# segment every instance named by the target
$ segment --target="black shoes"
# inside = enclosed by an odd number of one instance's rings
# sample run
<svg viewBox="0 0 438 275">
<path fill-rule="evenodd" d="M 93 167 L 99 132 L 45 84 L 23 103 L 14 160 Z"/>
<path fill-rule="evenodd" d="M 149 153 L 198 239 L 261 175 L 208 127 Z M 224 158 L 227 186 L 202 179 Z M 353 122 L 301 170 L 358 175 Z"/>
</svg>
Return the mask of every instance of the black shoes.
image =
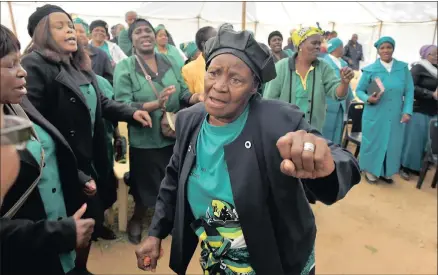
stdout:
<svg viewBox="0 0 438 275">
<path fill-rule="evenodd" d="M 143 229 L 142 222 L 142 220 L 132 218 L 128 223 L 127 234 L 128 232 L 128 239 L 132 244 L 137 245 L 141 242 L 141 237 Z"/>
</svg>

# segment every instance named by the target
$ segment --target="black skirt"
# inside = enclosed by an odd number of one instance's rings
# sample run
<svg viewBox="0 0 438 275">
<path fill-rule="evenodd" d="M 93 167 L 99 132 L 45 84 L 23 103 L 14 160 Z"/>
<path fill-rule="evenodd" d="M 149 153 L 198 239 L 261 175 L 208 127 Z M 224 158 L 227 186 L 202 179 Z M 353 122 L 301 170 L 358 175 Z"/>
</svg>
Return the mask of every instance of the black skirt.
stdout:
<svg viewBox="0 0 438 275">
<path fill-rule="evenodd" d="M 130 192 L 133 196 L 135 203 L 141 203 L 143 206 L 152 208 L 155 207 L 156 200 L 161 183 L 161 182 L 165 175 L 165 169 L 168 164 L 173 153 L 173 146 L 167 146 L 167 147 L 156 149 L 143 149 L 131 147 L 129 153 L 130 173 L 129 178 Z"/>
</svg>

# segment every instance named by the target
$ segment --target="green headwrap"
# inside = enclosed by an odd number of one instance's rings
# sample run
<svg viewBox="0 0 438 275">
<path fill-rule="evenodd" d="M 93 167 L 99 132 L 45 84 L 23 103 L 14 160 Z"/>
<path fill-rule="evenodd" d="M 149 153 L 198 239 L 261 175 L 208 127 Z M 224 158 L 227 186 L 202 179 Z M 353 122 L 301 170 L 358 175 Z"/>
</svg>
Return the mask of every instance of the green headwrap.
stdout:
<svg viewBox="0 0 438 275">
<path fill-rule="evenodd" d="M 155 34 L 156 34 L 161 30 L 166 30 L 165 26 L 163 24 L 159 24 L 156 28 L 155 26 Z"/>
<path fill-rule="evenodd" d="M 197 46 L 195 42 L 191 41 L 191 42 L 182 43 L 180 44 L 180 48 L 184 53 L 188 59 L 190 59 L 195 55 L 198 50 Z"/>
<path fill-rule="evenodd" d="M 85 30 L 87 37 L 89 34 L 89 26 L 83 19 L 79 18 L 75 18 L 73 21 L 74 24 L 79 24 L 83 26 Z"/>
<path fill-rule="evenodd" d="M 376 49 L 379 49 L 382 44 L 385 43 L 390 43 L 393 47 L 394 49 L 395 47 L 395 40 L 391 37 L 387 36 L 383 36 L 385 37 L 382 37 L 378 40 L 376 41 L 374 45 Z"/>
</svg>

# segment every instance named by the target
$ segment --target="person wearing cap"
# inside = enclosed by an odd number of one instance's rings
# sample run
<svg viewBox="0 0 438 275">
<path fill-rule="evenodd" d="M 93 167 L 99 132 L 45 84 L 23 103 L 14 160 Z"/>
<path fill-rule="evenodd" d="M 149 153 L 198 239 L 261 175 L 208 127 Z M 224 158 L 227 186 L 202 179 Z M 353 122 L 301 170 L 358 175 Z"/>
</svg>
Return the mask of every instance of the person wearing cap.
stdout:
<svg viewBox="0 0 438 275">
<path fill-rule="evenodd" d="M 181 73 L 191 93 L 197 93 L 204 94 L 205 65 L 205 59 L 203 55 L 205 45 L 206 41 L 217 34 L 217 30 L 209 25 L 198 30 L 195 36 L 195 45 L 196 49 L 199 53 L 194 61 L 187 64 L 183 67 Z"/>
<path fill-rule="evenodd" d="M 127 57 L 118 45 L 107 40 L 106 37 L 108 33 L 108 25 L 105 21 L 101 20 L 96 20 L 90 23 L 90 27 L 91 39 L 89 43 L 93 46 L 98 48 L 104 51 L 108 56 L 113 67 L 119 62 Z"/>
<path fill-rule="evenodd" d="M 160 53 L 165 55 L 169 57 L 171 61 L 175 63 L 178 67 L 180 71 L 182 67 L 183 67 L 186 59 L 187 59 L 183 52 L 170 43 L 169 40 L 170 35 L 164 25 L 160 24 L 155 28 L 156 34 L 156 46 L 155 50 Z"/>
<path fill-rule="evenodd" d="M 432 118 L 437 117 L 438 103 L 438 82 L 437 45 L 425 45 L 420 48 L 420 60 L 414 63 L 411 69 L 415 89 L 414 96 L 413 114 L 410 122 L 406 125 L 401 165 L 400 176 L 406 180 L 410 180 L 410 171 L 418 172 L 421 170 L 423 154 L 426 148 L 429 138 L 429 125 Z"/>
<path fill-rule="evenodd" d="M 86 216 L 96 218 L 96 231 L 94 236 L 98 236 L 104 219 L 103 205 L 109 204 L 116 199 L 116 187 L 104 181 L 105 177 L 113 167 L 108 167 L 106 142 L 105 142 L 104 119 L 110 120 L 114 123 L 121 121 L 125 121 L 129 123 L 138 123 L 146 127 L 151 127 L 151 118 L 147 112 L 107 98 L 102 93 L 96 79 L 96 75 L 92 70 L 91 61 L 82 46 L 78 44 L 73 22 L 69 14 L 59 7 L 52 5 L 45 5 L 36 10 L 29 18 L 28 27 L 29 34 L 32 38 L 32 44 L 28 48 L 22 60 L 23 66 L 28 73 L 27 80 L 28 99 L 37 110 L 51 123 L 56 127 L 67 140 L 75 155 L 78 163 L 80 184 L 87 189 L 88 208 Z M 86 264 L 91 244 L 87 247 L 77 250 L 76 267 L 86 273 Z"/>
<path fill-rule="evenodd" d="M 26 96 L 26 72 L 20 64 L 20 43 L 10 30 L 1 25 L 0 30 L 1 44 L 0 57 L 2 66 L 0 96 L 0 102 L 4 116 L 6 127 L 1 129 L 2 153 L 0 226 L 1 248 L 1 274 L 73 274 L 75 266 L 75 248 L 88 245 L 94 226 L 94 220 L 80 218 L 88 206 L 84 205 L 86 188 L 80 184 L 78 166 L 72 150 L 64 136 L 32 106 Z M 14 186 L 4 186 L 4 176 L 15 177 Z M 24 251 L 33 255 L 23 264 L 22 258 Z M 18 152 L 19 160 L 16 154 L 11 155 L 11 145 L 15 145 Z M 2 169 L 5 163 L 9 171 Z M 19 169 L 11 168 L 19 163 Z M 4 162 L 6 154 L 10 154 Z"/>
<path fill-rule="evenodd" d="M 125 28 L 122 24 L 118 24 L 111 27 L 111 31 L 112 39 L 110 39 L 110 42 L 117 44 L 118 44 L 118 39 L 120 32 L 124 30 Z"/>
<path fill-rule="evenodd" d="M 92 64 L 92 68 L 95 74 L 103 77 L 111 83 L 113 83 L 113 68 L 109 57 L 106 52 L 97 47 L 96 47 L 89 43 L 89 38 L 90 33 L 88 24 L 84 20 L 80 18 L 75 18 L 73 21 L 76 32 L 77 40 L 79 44 L 84 47 L 86 51 L 91 59 Z"/>
<path fill-rule="evenodd" d="M 137 13 L 134 11 L 128 11 L 125 15 L 125 23 L 126 21 L 128 27 L 127 29 L 123 29 L 119 34 L 118 39 L 118 44 L 123 51 L 126 55 L 127 56 L 131 56 L 132 54 L 132 41 L 129 39 L 128 34 L 128 30 L 129 28 L 132 24 L 138 17 Z"/>
<path fill-rule="evenodd" d="M 331 204 L 344 197 L 351 187 L 360 182 L 360 172 L 355 158 L 347 151 L 321 137 L 320 133 L 312 128 L 303 117 L 303 113 L 295 106 L 277 100 L 262 100 L 258 92 L 260 85 L 276 77 L 275 64 L 269 50 L 261 46 L 248 31 L 237 32 L 227 27 L 220 27 L 217 36 L 207 41 L 205 52 L 206 59 L 205 102 L 181 111 L 176 122 L 177 141 L 160 189 L 148 236 L 136 250 L 139 269 L 154 271 L 161 254 L 161 243 L 172 231 L 172 249 L 170 253 L 170 267 L 176 274 L 185 274 L 196 247 L 201 242 L 200 264 L 205 274 L 241 274 L 258 275 L 315 274 L 315 248 L 316 228 L 315 221 L 304 191 L 306 185 L 322 203 Z"/>
<path fill-rule="evenodd" d="M 166 167 L 172 155 L 175 139 L 164 135 L 162 123 L 163 116 L 168 112 L 177 113 L 180 109 L 199 102 L 200 94 L 191 94 L 188 89 L 181 75 L 179 67 L 168 56 L 155 51 L 155 31 L 149 21 L 142 19 L 138 19 L 130 26 L 128 34 L 133 43 L 134 55 L 120 62 L 115 68 L 114 83 L 114 94 L 117 101 L 148 111 L 152 118 L 152 127 L 147 129 L 132 124 L 128 125 L 130 169 L 129 178 L 130 189 L 135 201 L 134 213 L 128 224 L 128 238 L 133 244 L 138 244 L 141 239 L 143 220 L 146 216 L 146 209 L 154 207 L 160 184 L 164 176 Z"/>
<path fill-rule="evenodd" d="M 395 42 L 392 37 L 386 36 L 376 41 L 374 45 L 380 57 L 373 63 L 367 66 L 362 69 L 362 75 L 356 89 L 356 93 L 360 100 L 366 103 L 363 111 L 362 122 L 362 139 L 359 162 L 362 171 L 364 171 L 366 180 L 370 183 L 377 183 L 379 178 L 388 183 L 393 183 L 392 176 L 399 172 L 403 147 L 403 140 L 405 124 L 409 122 L 413 112 L 414 90 L 413 79 L 408 67 L 407 63 L 394 59 L 393 55 L 395 47 Z M 384 92 L 375 93 L 368 92 L 368 86 L 379 78 L 383 85 L 380 89 Z"/>
<path fill-rule="evenodd" d="M 338 101 L 344 100 L 348 94 L 349 84 L 354 75 L 353 71 L 349 68 L 342 68 L 340 79 L 336 74 L 335 70 L 323 60 L 318 58 L 320 52 L 322 31 L 314 27 L 307 27 L 295 32 L 292 37 L 295 44 L 298 48 L 298 52 L 289 58 L 280 60 L 276 65 L 277 77 L 266 84 L 263 96 L 268 99 L 278 99 L 298 106 L 305 114 L 306 119 L 317 131 L 322 131 L 325 120 L 326 110 L 326 100 L 327 96 Z"/>
<path fill-rule="evenodd" d="M 268 44 L 270 48 L 274 58 L 274 62 L 276 63 L 280 60 L 284 58 L 287 58 L 293 55 L 293 52 L 282 50 L 283 37 L 281 33 L 278 31 L 274 31 L 269 34 L 268 39 Z"/>
<path fill-rule="evenodd" d="M 198 49 L 195 42 L 193 41 L 189 41 L 191 42 L 181 43 L 180 45 L 180 49 L 185 55 L 187 59 L 185 62 L 185 66 L 186 65 L 192 61 L 196 60 L 197 58 L 201 53 Z"/>
<path fill-rule="evenodd" d="M 342 141 L 342 137 L 344 129 L 344 116 L 347 112 L 348 103 L 353 99 L 352 89 L 349 87 L 347 99 L 341 101 L 335 100 L 328 96 L 326 98 L 327 105 L 327 109 L 325 121 L 322 131 L 323 136 L 327 139 L 331 140 L 336 144 L 340 145 Z M 338 38 L 333 38 L 327 42 L 327 48 L 328 54 L 324 59 L 335 71 L 337 76 L 340 78 L 341 76 L 341 69 L 349 65 L 342 59 L 343 53 L 343 45 L 342 41 Z"/>
</svg>

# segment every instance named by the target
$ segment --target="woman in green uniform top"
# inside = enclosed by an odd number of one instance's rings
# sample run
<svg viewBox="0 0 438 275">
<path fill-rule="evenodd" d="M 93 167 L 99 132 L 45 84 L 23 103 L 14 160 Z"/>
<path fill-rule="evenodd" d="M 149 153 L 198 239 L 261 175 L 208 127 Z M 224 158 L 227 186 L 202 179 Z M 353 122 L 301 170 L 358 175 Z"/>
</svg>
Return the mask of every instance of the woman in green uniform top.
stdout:
<svg viewBox="0 0 438 275">
<path fill-rule="evenodd" d="M 349 102 L 353 99 L 353 95 L 350 86 L 349 88 L 348 95 L 346 100 L 339 101 L 327 96 L 327 111 L 324 126 L 322 132 L 323 136 L 337 144 L 341 144 L 344 127 L 344 115 L 347 111 L 347 102 Z M 343 45 L 342 41 L 338 38 L 334 38 L 328 41 L 327 48 L 328 53 L 323 59 L 335 70 L 336 74 L 340 79 L 341 76 L 341 69 L 349 65 L 342 59 L 343 53 Z"/>
<path fill-rule="evenodd" d="M 412 76 L 408 68 L 408 64 L 397 60 L 393 58 L 393 54 L 395 47 L 395 42 L 393 38 L 389 37 L 383 37 L 374 43 L 380 57 L 373 64 L 369 65 L 362 69 L 363 73 L 358 84 L 356 91 L 357 95 L 363 102 L 367 103 L 365 106 L 362 119 L 362 140 L 359 163 L 362 171 L 364 171 L 366 179 L 370 183 L 376 183 L 380 177 L 384 181 L 388 183 L 393 183 L 392 176 L 399 172 L 403 148 L 404 124 L 409 122 L 411 116 L 413 111 L 414 87 Z M 384 87 L 384 93 L 370 94 L 367 91 L 368 85 L 378 77 L 382 82 Z"/>
<path fill-rule="evenodd" d="M 80 183 L 78 166 L 72 150 L 62 134 L 36 110 L 25 96 L 26 92 L 26 72 L 20 64 L 20 45 L 17 39 L 10 30 L 1 25 L 0 35 L 1 39 L 0 57 L 1 61 L 1 97 L 0 104 L 4 104 L 5 114 L 19 118 L 31 125 L 31 139 L 23 150 L 19 150 L 20 166 L 18 177 L 13 185 L 2 201 L 0 233 L 1 239 L 1 274 L 74 274 L 75 262 L 75 248 L 89 245 L 95 222 L 91 219 L 80 219 L 86 208 L 84 191 L 88 192 L 86 188 Z M 23 256 L 26 252 L 29 256 L 23 264 Z M 25 193 L 30 193 L 26 198 Z M 2 134 L 2 143 L 4 138 Z"/>
<path fill-rule="evenodd" d="M 217 36 L 207 41 L 205 50 L 207 69 L 205 81 L 205 102 L 183 110 L 177 118 L 177 141 L 160 190 L 148 237 L 136 251 L 139 268 L 154 271 L 160 254 L 162 240 L 172 232 L 172 248 L 170 256 L 170 266 L 176 274 L 184 274 L 199 242 L 201 246 L 200 261 L 203 274 L 252 275 L 306 275 L 315 274 L 315 245 L 316 231 L 315 220 L 303 189 L 304 184 L 324 203 L 330 204 L 342 198 L 351 187 L 360 181 L 360 173 L 356 160 L 349 152 L 326 140 L 305 121 L 303 114 L 296 106 L 276 100 L 262 100 L 257 92 L 260 84 L 275 78 L 275 66 L 269 49 L 262 47 L 248 31 L 236 32 L 227 26 L 220 28 Z"/>
<path fill-rule="evenodd" d="M 129 27 L 129 36 L 133 43 L 134 54 L 116 66 L 114 80 L 114 87 L 115 99 L 121 102 L 128 103 L 137 108 L 142 108 L 150 113 L 152 118 L 152 128 L 144 128 L 129 124 L 130 162 L 130 179 L 131 191 L 135 201 L 135 207 L 134 214 L 128 225 L 128 234 L 131 242 L 136 243 L 140 242 L 142 221 L 147 207 L 154 207 L 160 184 L 165 172 L 165 168 L 172 154 L 172 149 L 175 143 L 175 139 L 164 136 L 160 125 L 164 112 L 177 112 L 185 105 L 190 105 L 198 102 L 199 94 L 191 94 L 188 89 L 180 73 L 180 67 L 163 54 L 154 51 L 156 40 L 154 27 L 146 20 L 138 19 Z M 148 75 L 146 78 L 143 68 Z M 156 93 L 159 93 L 158 99 Z"/>
<path fill-rule="evenodd" d="M 341 80 L 336 74 L 335 70 L 324 61 L 317 58 L 320 52 L 322 31 L 318 28 L 310 27 L 308 28 L 302 28 L 298 31 L 295 31 L 292 36 L 294 43 L 298 48 L 298 52 L 289 58 L 283 59 L 276 63 L 276 67 L 277 77 L 271 81 L 267 83 L 264 89 L 264 97 L 268 99 L 278 99 L 298 106 L 305 114 L 306 120 L 314 127 L 318 130 L 322 131 L 325 119 L 326 111 L 326 96 L 339 101 L 347 97 L 349 87 L 349 83 L 354 76 L 354 72 L 349 68 L 341 69 Z"/>
<path fill-rule="evenodd" d="M 293 55 L 293 52 L 288 49 L 289 50 L 282 50 L 283 37 L 281 33 L 278 31 L 274 31 L 269 34 L 268 39 L 268 44 L 271 49 L 274 58 L 274 62 L 276 63 L 280 60 L 286 58 L 287 58 Z"/>
<path fill-rule="evenodd" d="M 105 181 L 106 177 L 113 168 L 108 166 L 104 127 L 103 123 L 104 118 L 113 121 L 125 121 L 131 123 L 140 123 L 145 126 L 149 126 L 150 118 L 147 112 L 106 98 L 101 92 L 96 80 L 96 76 L 92 69 L 91 60 L 77 40 L 75 29 L 70 15 L 58 6 L 50 5 L 45 5 L 36 10 L 29 18 L 28 31 L 32 39 L 32 43 L 22 61 L 23 66 L 28 73 L 27 82 L 29 102 L 51 123 L 58 129 L 67 140 L 75 155 L 81 172 L 80 177 L 81 183 L 95 194 L 89 198 L 87 214 L 96 219 L 96 236 L 102 235 L 104 215 L 102 206 L 116 199 L 116 189 Z M 85 271 L 89 247 L 77 252 L 77 266 Z"/>
<path fill-rule="evenodd" d="M 169 34 L 168 32 L 163 25 L 159 24 L 155 29 L 156 39 L 156 45 L 155 50 L 159 53 L 163 54 L 169 57 L 177 65 L 179 70 L 184 66 L 185 58 L 180 52 L 177 48 L 169 43 Z"/>
</svg>

